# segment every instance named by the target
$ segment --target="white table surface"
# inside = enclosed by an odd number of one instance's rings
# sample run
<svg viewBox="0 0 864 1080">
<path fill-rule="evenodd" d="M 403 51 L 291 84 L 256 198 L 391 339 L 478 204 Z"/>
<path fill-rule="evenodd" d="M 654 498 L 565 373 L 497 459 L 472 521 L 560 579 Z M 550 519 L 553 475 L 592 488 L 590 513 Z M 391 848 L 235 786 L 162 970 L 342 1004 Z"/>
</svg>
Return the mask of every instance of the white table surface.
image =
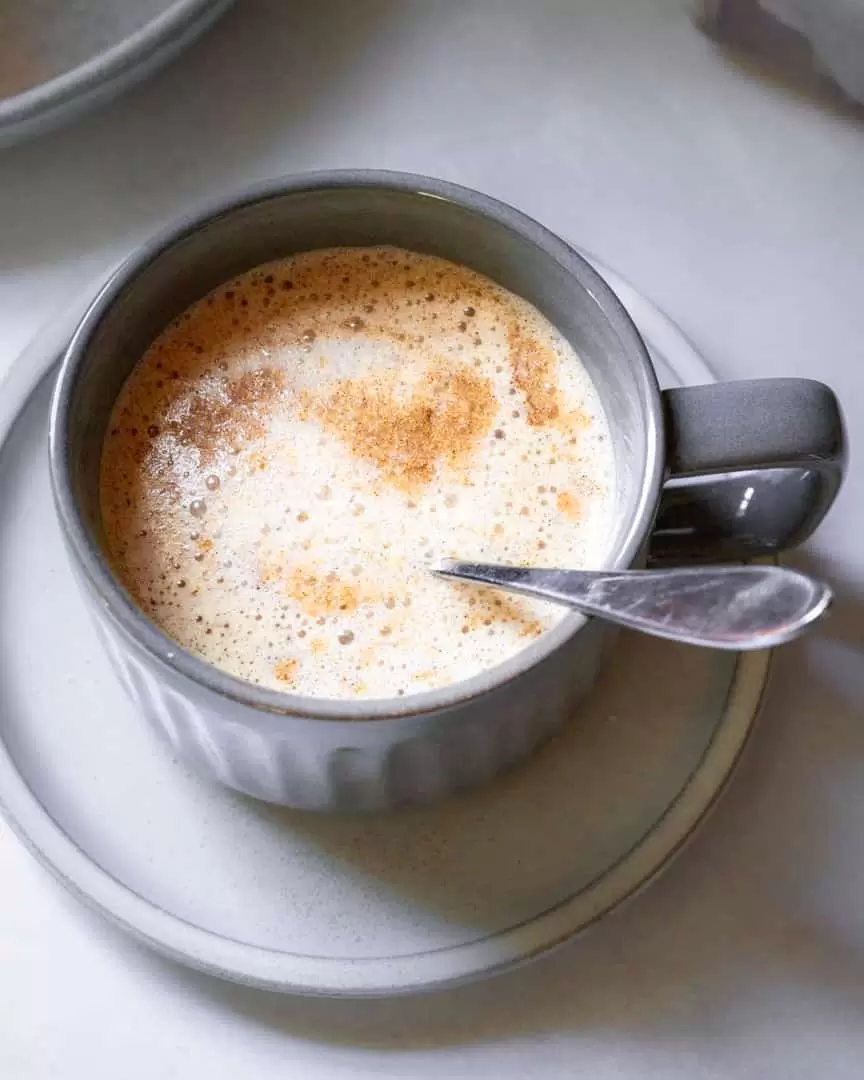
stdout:
<svg viewBox="0 0 864 1080">
<path fill-rule="evenodd" d="M 720 55 L 688 22 L 686 0 L 244 0 L 211 35 L 152 82 L 74 127 L 0 155 L 0 371 L 58 305 L 155 228 L 205 197 L 278 172 L 337 166 L 377 166 L 435 174 L 486 190 L 528 211 L 619 270 L 678 321 L 722 376 L 812 375 L 833 383 L 845 404 L 853 443 L 864 435 L 864 122 L 791 93 Z M 103 1080 L 391 1077 L 783 1078 L 864 1077 L 864 554 L 859 537 L 864 491 L 854 467 L 835 511 L 801 560 L 825 573 L 840 590 L 835 616 L 816 638 L 783 650 L 758 737 L 734 787 L 699 839 L 654 887 L 587 937 L 519 973 L 432 997 L 355 1003 L 283 998 L 224 985 L 168 964 L 127 941 L 67 896 L 0 825 L 0 1076 L 14 1080 Z"/>
</svg>

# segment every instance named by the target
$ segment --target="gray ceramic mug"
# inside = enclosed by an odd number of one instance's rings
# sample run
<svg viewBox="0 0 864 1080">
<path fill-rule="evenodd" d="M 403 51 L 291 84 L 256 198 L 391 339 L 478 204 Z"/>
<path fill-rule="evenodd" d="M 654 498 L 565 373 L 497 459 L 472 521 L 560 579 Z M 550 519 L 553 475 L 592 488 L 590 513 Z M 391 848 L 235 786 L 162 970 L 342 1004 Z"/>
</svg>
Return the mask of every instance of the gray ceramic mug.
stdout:
<svg viewBox="0 0 864 1080">
<path fill-rule="evenodd" d="M 321 700 L 253 686 L 216 669 L 179 647 L 140 612 L 103 557 L 98 491 L 101 446 L 113 404 L 134 363 L 171 319 L 218 284 L 260 263 L 300 251 L 331 246 L 389 244 L 442 256 L 483 273 L 537 306 L 572 342 L 594 379 L 612 426 L 618 476 L 617 527 L 607 564 L 618 569 L 645 564 L 665 481 L 670 476 L 736 471 L 755 492 L 761 467 L 794 476 L 791 486 L 770 482 L 769 512 L 754 534 L 741 507 L 713 486 L 676 490 L 661 516 L 667 522 L 655 536 L 658 557 L 720 551 L 740 553 L 742 543 L 770 549 L 808 534 L 826 511 L 842 478 L 842 420 L 833 392 L 818 383 L 796 380 L 736 383 L 660 393 L 642 338 L 610 289 L 582 258 L 552 233 L 510 207 L 466 189 L 426 178 L 392 173 L 337 172 L 282 179 L 235 197 L 178 225 L 138 251 L 109 280 L 85 315 L 68 348 L 57 382 L 51 415 L 50 458 L 56 507 L 73 565 L 93 612 L 101 639 L 124 685 L 143 713 L 179 755 L 204 774 L 262 800 L 317 810 L 377 809 L 436 798 L 480 782 L 522 757 L 566 720 L 595 680 L 609 633 L 603 624 L 573 614 L 516 656 L 470 680 L 411 696 L 382 700 Z"/>
</svg>

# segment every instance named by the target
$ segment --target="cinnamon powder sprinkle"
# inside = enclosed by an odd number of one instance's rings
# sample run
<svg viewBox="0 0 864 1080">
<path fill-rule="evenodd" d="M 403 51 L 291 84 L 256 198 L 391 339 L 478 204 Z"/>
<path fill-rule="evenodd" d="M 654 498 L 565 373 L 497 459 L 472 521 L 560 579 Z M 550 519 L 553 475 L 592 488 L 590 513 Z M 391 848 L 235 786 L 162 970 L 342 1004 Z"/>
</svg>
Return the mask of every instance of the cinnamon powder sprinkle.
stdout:
<svg viewBox="0 0 864 1080">
<path fill-rule="evenodd" d="M 524 394 L 526 405 L 526 416 L 530 426 L 541 427 L 554 423 L 561 415 L 560 396 L 557 381 L 557 359 L 553 352 L 531 337 L 525 335 L 518 323 L 513 323 L 508 330 L 509 360 L 511 368 L 513 386 Z"/>
<path fill-rule="evenodd" d="M 571 493 L 567 492 L 562 492 L 557 495 L 556 502 L 557 509 L 563 513 L 573 521 L 578 521 L 581 517 L 581 508 L 579 503 Z"/>
<path fill-rule="evenodd" d="M 540 622 L 534 617 L 528 604 L 518 598 L 495 595 L 490 590 L 478 589 L 474 585 L 460 584 L 454 586 L 466 601 L 466 607 L 461 626 L 461 633 L 468 633 L 484 626 L 506 623 L 512 624 L 518 627 L 518 637 L 523 638 L 540 636 L 543 628 Z"/>
<path fill-rule="evenodd" d="M 281 683 L 291 684 L 293 683 L 300 665 L 300 662 L 296 659 L 286 659 L 278 662 L 274 665 L 274 675 Z"/>
<path fill-rule="evenodd" d="M 360 592 L 356 585 L 341 581 L 332 574 L 324 575 L 312 569 L 299 567 L 295 567 L 284 576 L 284 590 L 301 608 L 308 615 L 318 617 L 324 615 L 344 614 L 356 610 L 360 602 Z M 273 580 L 272 573 L 269 580 Z"/>
<path fill-rule="evenodd" d="M 263 436 L 266 430 L 266 406 L 281 394 L 285 385 L 285 376 L 281 372 L 267 368 L 246 372 L 234 380 L 220 379 L 216 391 L 194 392 L 184 399 L 179 414 L 167 420 L 163 426 L 165 431 L 174 435 L 181 444 L 196 447 L 200 452 L 202 466 L 212 461 L 218 450 L 231 445 L 247 443 Z"/>
<path fill-rule="evenodd" d="M 314 418 L 346 444 L 354 455 L 375 464 L 392 484 L 405 489 L 432 481 L 441 462 L 456 466 L 490 429 L 496 413 L 496 399 L 490 380 L 463 365 L 439 362 L 429 369 L 424 379 L 407 394 L 399 382 L 398 372 L 389 371 L 369 377 L 342 380 L 325 388 L 319 396 L 307 390 L 301 396 L 301 414 L 304 419 Z"/>
</svg>

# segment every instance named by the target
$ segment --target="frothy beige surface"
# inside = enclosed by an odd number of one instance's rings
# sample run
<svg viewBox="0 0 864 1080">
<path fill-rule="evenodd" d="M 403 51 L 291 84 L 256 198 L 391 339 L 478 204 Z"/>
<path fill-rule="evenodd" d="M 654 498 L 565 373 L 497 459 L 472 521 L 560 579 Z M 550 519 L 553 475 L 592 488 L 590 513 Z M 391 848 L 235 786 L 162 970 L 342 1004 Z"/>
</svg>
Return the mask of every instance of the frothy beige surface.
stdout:
<svg viewBox="0 0 864 1080">
<path fill-rule="evenodd" d="M 611 536 L 614 465 L 607 423 L 592 383 L 571 347 L 534 308 L 481 276 L 443 260 L 387 247 L 310 252 L 258 268 L 217 289 L 170 324 L 136 367 L 116 404 L 102 454 L 102 507 L 109 558 L 142 609 L 183 646 L 232 674 L 270 687 L 326 697 L 380 697 L 418 692 L 467 678 L 510 657 L 564 616 L 560 608 L 434 577 L 425 568 L 439 556 L 535 565 L 580 567 L 601 564 Z"/>
</svg>

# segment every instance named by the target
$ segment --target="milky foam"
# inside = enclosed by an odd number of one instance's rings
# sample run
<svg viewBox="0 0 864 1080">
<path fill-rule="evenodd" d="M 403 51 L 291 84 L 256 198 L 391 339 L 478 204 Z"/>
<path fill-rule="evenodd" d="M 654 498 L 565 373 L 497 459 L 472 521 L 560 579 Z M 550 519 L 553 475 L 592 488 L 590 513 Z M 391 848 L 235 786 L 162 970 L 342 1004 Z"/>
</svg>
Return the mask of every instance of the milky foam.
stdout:
<svg viewBox="0 0 864 1080">
<path fill-rule="evenodd" d="M 467 678 L 515 654 L 564 617 L 563 608 L 434 577 L 426 568 L 439 557 L 578 568 L 602 564 L 613 532 L 614 463 L 608 424 L 591 380 L 569 344 L 533 307 L 479 275 L 440 259 L 389 248 L 313 251 L 258 268 L 215 290 L 169 325 L 134 369 L 115 407 L 103 450 L 102 507 L 108 553 L 117 572 L 144 611 L 187 649 L 236 676 L 269 687 L 325 697 L 382 697 L 419 692 Z"/>
</svg>

